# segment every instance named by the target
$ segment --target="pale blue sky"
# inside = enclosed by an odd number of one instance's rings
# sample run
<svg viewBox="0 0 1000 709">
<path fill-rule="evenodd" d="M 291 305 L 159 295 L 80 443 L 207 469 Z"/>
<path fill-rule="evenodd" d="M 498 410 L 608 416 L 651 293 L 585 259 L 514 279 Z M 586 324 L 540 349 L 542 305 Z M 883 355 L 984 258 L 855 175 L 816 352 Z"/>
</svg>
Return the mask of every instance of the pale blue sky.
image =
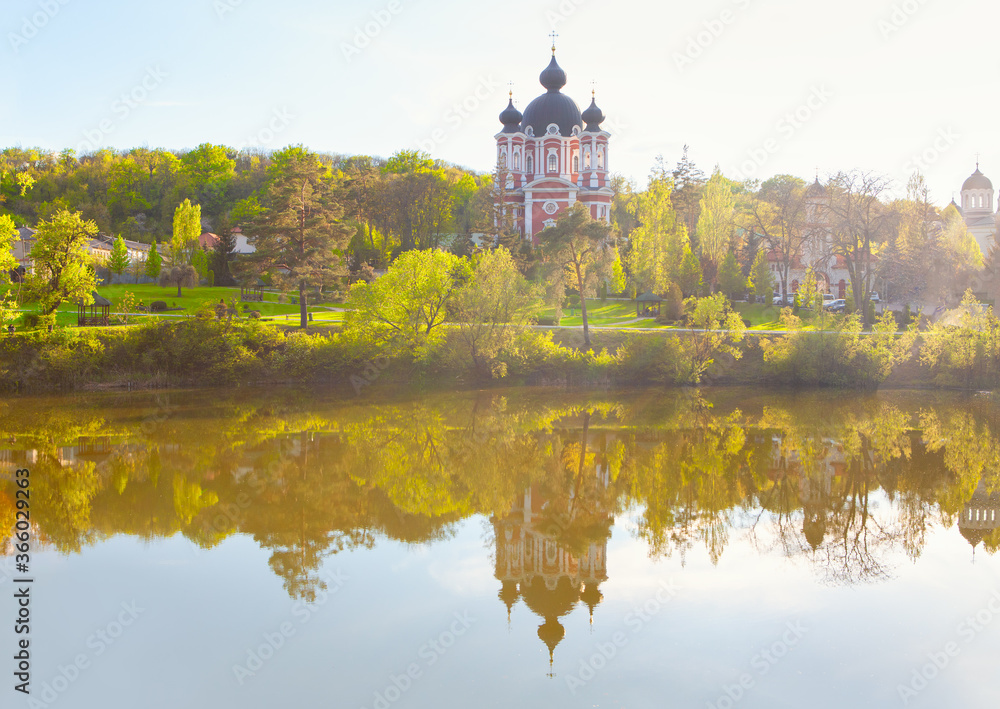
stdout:
<svg viewBox="0 0 1000 709">
<path fill-rule="evenodd" d="M 60 0 L 6 0 L 0 14 L 2 70 L 0 74 L 0 145 L 85 148 L 89 146 L 187 148 L 205 141 L 240 146 L 255 143 L 271 148 L 299 142 L 317 150 L 387 156 L 401 148 L 429 148 L 432 155 L 482 171 L 489 171 L 509 80 L 519 109 L 542 91 L 536 78 L 548 61 L 548 32 L 557 29 L 560 63 L 570 76 L 567 92 L 585 108 L 593 79 L 612 134 L 610 167 L 643 183 L 657 153 L 674 163 L 687 142 L 694 160 L 707 172 L 718 163 L 727 175 L 765 177 L 786 171 L 805 178 L 857 167 L 885 173 L 902 186 L 920 154 L 936 200 L 945 204 L 973 170 L 977 151 L 982 153 L 982 170 L 1000 184 L 996 42 L 1000 6 L 975 0 L 841 0 L 835 3 L 800 0 L 724 0 L 711 2 L 558 0 L 480 4 L 453 0 L 365 0 L 350 3 L 309 0 L 177 0 L 162 2 Z"/>
</svg>

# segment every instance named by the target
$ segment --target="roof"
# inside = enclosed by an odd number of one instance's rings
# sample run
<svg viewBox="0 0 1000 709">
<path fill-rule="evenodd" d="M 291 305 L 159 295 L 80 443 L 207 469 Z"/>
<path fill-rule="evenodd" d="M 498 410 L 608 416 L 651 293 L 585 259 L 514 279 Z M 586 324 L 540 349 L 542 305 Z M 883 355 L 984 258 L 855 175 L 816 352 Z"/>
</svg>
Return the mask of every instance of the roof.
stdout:
<svg viewBox="0 0 1000 709">
<path fill-rule="evenodd" d="M 35 238 L 36 230 L 32 228 L 28 227 L 18 227 L 17 229 L 18 239 L 23 240 L 34 240 Z"/>
<path fill-rule="evenodd" d="M 825 187 L 820 183 L 817 177 L 812 185 L 809 186 L 806 191 L 806 195 L 809 196 L 821 197 L 826 195 L 827 191 Z"/>
<path fill-rule="evenodd" d="M 601 130 L 600 125 L 605 119 L 605 116 L 596 103 L 596 97 L 592 97 L 592 101 L 590 105 L 582 114 L 582 119 L 586 122 L 585 131 L 592 132 L 597 132 Z"/>
<path fill-rule="evenodd" d="M 662 302 L 662 298 L 647 291 L 636 299 L 637 302 Z"/>
<path fill-rule="evenodd" d="M 209 232 L 205 232 L 198 237 L 199 245 L 203 248 L 208 249 L 212 249 L 219 243 L 220 239 L 216 234 Z"/>
<path fill-rule="evenodd" d="M 983 189 L 986 190 L 993 190 L 993 186 L 990 180 L 984 175 L 980 171 L 977 164 L 977 170 L 963 183 L 962 191 Z"/>
<path fill-rule="evenodd" d="M 566 73 L 561 69 L 553 56 L 548 66 L 540 75 L 540 82 L 548 91 L 533 100 L 525 109 L 520 128 L 525 133 L 530 125 L 535 136 L 544 136 L 549 125 L 557 124 L 560 135 L 566 137 L 572 135 L 573 127 L 583 130 L 583 121 L 579 106 L 569 97 L 559 91 L 566 83 Z"/>
<path fill-rule="evenodd" d="M 94 301 L 93 305 L 100 307 L 111 307 L 111 301 L 97 293 L 97 291 L 92 291 L 91 295 Z"/>
</svg>

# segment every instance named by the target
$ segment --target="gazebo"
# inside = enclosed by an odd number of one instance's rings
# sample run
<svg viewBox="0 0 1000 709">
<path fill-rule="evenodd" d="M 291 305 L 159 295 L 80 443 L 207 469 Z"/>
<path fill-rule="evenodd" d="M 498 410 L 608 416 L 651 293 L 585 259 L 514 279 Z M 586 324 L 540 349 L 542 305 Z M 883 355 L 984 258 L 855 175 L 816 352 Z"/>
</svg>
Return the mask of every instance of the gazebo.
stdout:
<svg viewBox="0 0 1000 709">
<path fill-rule="evenodd" d="M 247 285 L 241 285 L 241 302 L 264 302 L 263 289 L 265 285 L 262 280 L 258 278 L 255 283 Z"/>
<path fill-rule="evenodd" d="M 637 317 L 650 316 L 659 317 L 662 298 L 650 292 L 646 292 L 636 299 Z"/>
<path fill-rule="evenodd" d="M 82 327 L 89 326 L 106 326 L 110 325 L 110 312 L 111 302 L 94 291 L 92 293 L 93 303 L 88 306 L 81 301 L 78 305 L 78 326 Z"/>
</svg>

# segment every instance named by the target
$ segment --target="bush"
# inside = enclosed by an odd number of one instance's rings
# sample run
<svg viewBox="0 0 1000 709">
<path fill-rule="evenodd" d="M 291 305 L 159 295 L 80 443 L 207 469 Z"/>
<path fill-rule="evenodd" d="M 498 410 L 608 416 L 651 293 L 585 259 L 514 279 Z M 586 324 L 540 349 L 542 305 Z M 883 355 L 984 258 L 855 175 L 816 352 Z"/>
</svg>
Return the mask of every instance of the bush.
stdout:
<svg viewBox="0 0 1000 709">
<path fill-rule="evenodd" d="M 153 301 L 149 307 L 149 312 L 162 312 L 167 310 L 169 305 L 164 301 Z"/>
</svg>

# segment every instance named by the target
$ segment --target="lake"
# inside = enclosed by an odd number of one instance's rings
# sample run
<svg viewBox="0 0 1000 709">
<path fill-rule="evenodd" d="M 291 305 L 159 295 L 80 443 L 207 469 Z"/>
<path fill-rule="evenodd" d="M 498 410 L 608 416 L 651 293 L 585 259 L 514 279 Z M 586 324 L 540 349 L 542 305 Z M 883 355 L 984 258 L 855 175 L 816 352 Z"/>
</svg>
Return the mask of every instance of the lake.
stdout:
<svg viewBox="0 0 1000 709">
<path fill-rule="evenodd" d="M 0 402 L 0 649 L 5 707 L 134 708 L 302 706 L 359 709 L 470 707 L 917 707 L 994 707 L 1000 654 L 1000 402 L 992 395 L 911 391 L 775 393 L 747 389 L 594 391 L 528 388 L 419 395 L 256 390 L 130 393 L 13 397 Z M 17 571 L 18 474 L 26 468 L 30 482 L 30 573 Z M 30 697 L 14 691 L 19 639 L 30 639 Z M 30 632 L 17 635 L 18 592 L 30 594 Z"/>
</svg>

